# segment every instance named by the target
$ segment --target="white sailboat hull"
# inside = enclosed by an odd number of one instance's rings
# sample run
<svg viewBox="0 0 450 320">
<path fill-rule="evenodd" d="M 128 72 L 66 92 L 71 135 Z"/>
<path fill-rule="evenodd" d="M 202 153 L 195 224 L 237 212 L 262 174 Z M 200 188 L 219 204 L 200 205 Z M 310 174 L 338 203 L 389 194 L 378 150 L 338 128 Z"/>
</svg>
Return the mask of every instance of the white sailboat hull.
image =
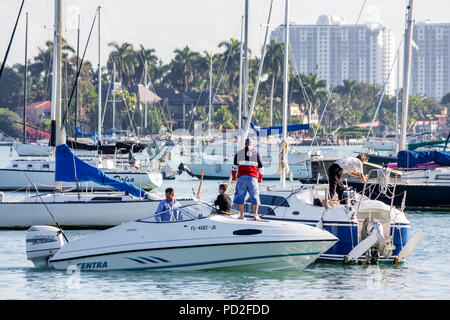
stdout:
<svg viewBox="0 0 450 320">
<path fill-rule="evenodd" d="M 202 163 L 200 164 L 187 164 L 188 167 L 195 176 L 201 177 L 203 168 L 203 174 L 204 178 L 227 179 L 231 176 L 232 164 L 230 163 L 226 163 L 208 164 Z M 302 163 L 304 164 L 288 165 L 291 171 L 294 179 L 305 179 L 310 176 L 309 171 L 307 168 L 306 164 Z M 269 166 L 265 166 L 264 171 L 264 179 L 269 180 L 275 180 L 280 178 L 277 165 L 273 165 Z"/>
<path fill-rule="evenodd" d="M 54 171 L 36 170 L 32 170 L 28 171 L 19 169 L 1 168 L 0 171 L 0 190 L 17 190 L 30 188 L 34 191 L 34 186 L 30 184 L 30 181 L 35 184 L 40 191 L 50 191 L 54 190 Z M 133 184 L 136 186 L 148 191 L 160 187 L 162 184 L 162 175 L 158 172 L 138 172 L 112 171 L 104 170 L 105 174 L 112 178 Z M 99 184 L 89 182 L 85 183 L 79 183 L 80 189 L 83 190 L 89 190 L 100 191 L 111 190 L 111 187 L 105 186 Z M 75 188 L 78 186 L 73 182 L 62 182 L 62 186 L 65 188 Z"/>
<path fill-rule="evenodd" d="M 40 198 L 36 196 L 25 202 L 0 202 L 0 228 L 5 229 L 26 229 L 33 225 L 55 225 L 54 221 L 47 210 L 48 209 L 61 227 L 68 228 L 104 228 L 118 225 L 122 223 L 141 218 L 155 212 L 159 204 L 160 200 L 140 200 L 123 194 L 113 193 L 103 193 L 89 194 L 89 197 L 83 194 L 78 198 L 76 193 L 70 195 L 66 194 L 61 198 L 50 195 L 45 195 Z M 181 205 L 188 204 L 195 200 L 191 199 L 177 199 Z M 45 205 L 41 202 L 45 200 Z"/>
</svg>

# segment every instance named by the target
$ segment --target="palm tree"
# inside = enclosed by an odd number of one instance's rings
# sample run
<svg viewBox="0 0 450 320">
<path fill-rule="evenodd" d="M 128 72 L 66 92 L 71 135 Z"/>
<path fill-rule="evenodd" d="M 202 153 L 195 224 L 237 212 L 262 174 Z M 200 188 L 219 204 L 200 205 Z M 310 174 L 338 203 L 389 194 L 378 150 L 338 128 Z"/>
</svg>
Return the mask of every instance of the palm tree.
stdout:
<svg viewBox="0 0 450 320">
<path fill-rule="evenodd" d="M 198 62 L 201 56 L 198 52 L 194 52 L 187 46 L 182 49 L 177 49 L 174 51 L 175 57 L 170 64 L 170 71 L 168 75 L 169 80 L 171 81 L 173 85 L 186 92 L 189 91 L 191 84 L 198 73 L 197 66 L 198 68 Z"/>
<path fill-rule="evenodd" d="M 50 95 L 52 66 L 53 60 L 53 42 L 49 40 L 45 42 L 45 47 L 43 48 L 38 47 L 38 55 L 34 57 L 34 61 L 30 68 L 31 75 L 34 80 L 33 82 L 37 82 L 38 78 L 40 80 L 41 75 L 43 74 L 42 85 L 44 92 L 44 100 Z M 65 39 L 62 39 L 62 62 L 64 66 L 65 66 L 73 73 L 74 68 L 72 64 L 68 61 L 69 54 L 73 54 L 75 51 L 72 47 L 68 45 Z"/>
<path fill-rule="evenodd" d="M 107 44 L 114 49 L 110 54 L 108 59 L 107 66 L 110 73 L 113 69 L 113 63 L 117 64 L 116 65 L 116 69 L 119 73 L 122 82 L 125 87 L 129 87 L 136 84 L 136 79 L 134 79 L 136 63 L 137 58 L 132 44 L 125 42 L 121 44 L 114 42 Z"/>
<path fill-rule="evenodd" d="M 335 92 L 336 92 L 346 97 L 347 97 L 349 103 L 351 100 L 352 96 L 356 93 L 357 87 L 357 81 L 349 79 L 343 80 L 343 85 L 340 85 L 335 88 Z"/>
<path fill-rule="evenodd" d="M 264 72 L 269 74 L 270 79 L 271 77 L 270 105 L 269 110 L 269 122 L 271 126 L 273 123 L 273 99 L 275 84 L 277 80 L 281 77 L 284 58 L 283 56 L 284 48 L 284 43 L 272 41 L 266 46 L 266 52 L 264 60 Z"/>
<path fill-rule="evenodd" d="M 227 63 L 225 68 L 228 79 L 228 86 L 230 93 L 234 93 L 235 89 L 236 89 L 237 85 L 236 83 L 239 77 L 240 55 L 240 41 L 232 38 L 228 41 L 223 41 L 219 43 L 218 48 L 225 48 L 225 51 L 221 55 L 221 59 L 224 64 Z"/>
<path fill-rule="evenodd" d="M 309 116 L 310 118 L 313 111 L 317 111 L 317 108 L 320 106 L 321 102 L 325 101 L 328 95 L 326 90 L 326 80 L 320 80 L 317 74 L 310 73 L 308 76 L 300 75 L 300 78 L 303 84 L 306 93 L 308 97 L 306 101 L 310 100 L 310 105 Z"/>
<path fill-rule="evenodd" d="M 135 69 L 136 76 L 139 75 L 143 75 L 144 73 L 144 67 L 146 64 L 148 74 L 150 75 L 154 75 L 158 62 L 158 58 L 155 54 L 155 49 L 145 49 L 142 44 L 141 46 L 140 44 L 140 49 L 137 51 L 138 59 L 140 63 L 138 63 Z"/>
</svg>

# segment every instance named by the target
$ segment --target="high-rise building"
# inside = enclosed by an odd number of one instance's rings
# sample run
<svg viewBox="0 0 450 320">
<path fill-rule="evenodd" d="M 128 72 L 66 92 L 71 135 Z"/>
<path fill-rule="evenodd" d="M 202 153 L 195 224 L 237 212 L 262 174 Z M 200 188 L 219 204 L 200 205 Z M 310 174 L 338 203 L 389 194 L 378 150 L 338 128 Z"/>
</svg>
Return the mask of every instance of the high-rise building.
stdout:
<svg viewBox="0 0 450 320">
<path fill-rule="evenodd" d="M 290 25 L 290 43 L 294 70 L 301 74 L 316 73 L 320 79 L 326 80 L 328 87 L 342 85 L 343 80 L 349 79 L 372 84 L 378 84 L 381 88 L 386 81 L 386 94 L 393 95 L 395 90 L 396 70 L 393 66 L 396 50 L 393 32 L 388 28 L 376 23 L 356 24 L 345 24 L 342 18 L 334 16 L 323 15 L 318 18 L 316 25 Z M 284 42 L 283 26 L 272 31 L 270 38 L 278 42 Z"/>
<path fill-rule="evenodd" d="M 415 44 L 412 49 L 411 72 L 411 95 L 416 94 L 440 99 L 450 91 L 450 23 L 433 23 L 429 21 L 415 23 L 413 29 L 413 39 Z"/>
</svg>

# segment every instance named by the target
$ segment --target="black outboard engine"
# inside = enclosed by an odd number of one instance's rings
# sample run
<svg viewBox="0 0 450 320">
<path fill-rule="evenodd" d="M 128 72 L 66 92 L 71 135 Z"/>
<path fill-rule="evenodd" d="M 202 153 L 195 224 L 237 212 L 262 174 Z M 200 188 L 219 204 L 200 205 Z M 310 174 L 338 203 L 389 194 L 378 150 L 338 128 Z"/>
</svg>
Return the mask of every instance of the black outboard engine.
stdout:
<svg viewBox="0 0 450 320">
<path fill-rule="evenodd" d="M 180 163 L 178 167 L 178 174 L 182 174 L 183 171 L 190 175 L 191 177 L 195 177 L 195 176 L 187 166 L 186 166 L 182 163 Z"/>
</svg>

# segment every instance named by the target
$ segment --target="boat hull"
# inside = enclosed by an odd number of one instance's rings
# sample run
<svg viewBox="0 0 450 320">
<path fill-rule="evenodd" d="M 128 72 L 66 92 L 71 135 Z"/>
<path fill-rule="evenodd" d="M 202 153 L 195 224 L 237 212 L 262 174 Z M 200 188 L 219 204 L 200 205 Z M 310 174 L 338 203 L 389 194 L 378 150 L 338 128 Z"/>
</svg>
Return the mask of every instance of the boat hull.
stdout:
<svg viewBox="0 0 450 320">
<path fill-rule="evenodd" d="M 237 243 L 213 245 L 188 246 L 171 248 L 142 250 L 133 252 L 124 252 L 100 255 L 63 261 L 51 261 L 52 266 L 56 269 L 65 270 L 71 265 L 75 265 L 82 270 L 197 270 L 206 269 L 243 270 L 247 269 L 265 271 L 270 271 L 284 269 L 302 269 L 311 263 L 330 245 L 330 241 L 315 241 L 311 242 L 295 241 L 287 241 L 285 242 Z"/>
<path fill-rule="evenodd" d="M 358 245 L 359 241 L 358 236 L 358 227 L 357 223 L 336 221 L 323 221 L 323 229 L 331 233 L 340 240 L 317 258 L 315 262 L 321 262 L 344 263 L 344 257 L 348 255 L 353 248 Z M 377 259 L 377 263 L 394 263 L 395 258 L 410 239 L 410 226 L 407 224 L 391 224 L 390 234 L 393 238 L 393 243 L 395 247 L 390 257 L 380 257 Z M 291 219 L 281 219 L 272 217 L 264 216 L 264 219 L 282 221 L 296 222 L 305 224 L 310 226 L 315 227 L 319 221 Z M 362 263 L 366 262 L 366 256 L 364 255 L 359 258 L 359 262 Z"/>
<path fill-rule="evenodd" d="M 394 206 L 401 206 L 403 199 L 404 192 L 406 191 L 405 208 L 411 210 L 419 210 L 430 209 L 444 211 L 450 211 L 450 185 L 435 185 L 419 184 L 421 185 L 401 184 L 398 183 L 395 188 Z M 379 192 L 379 188 L 375 186 L 372 197 L 383 202 L 389 206 L 391 203 L 391 199 Z M 355 188 L 358 192 L 362 192 L 365 184 L 358 182 L 348 181 L 348 185 Z"/>
<path fill-rule="evenodd" d="M 54 221 L 48 212 L 47 208 L 61 227 L 67 229 L 86 229 L 90 228 L 103 229 L 118 225 L 125 222 L 141 218 L 155 212 L 160 201 L 156 200 L 110 201 L 77 201 L 75 194 L 73 200 L 61 202 L 50 202 L 46 201 L 45 206 L 41 201 L 31 202 L 0 202 L 0 229 L 26 229 L 34 225 L 55 225 Z M 176 199 L 182 205 L 191 203 L 194 199 Z"/>
<path fill-rule="evenodd" d="M 227 179 L 231 176 L 232 163 L 219 163 L 217 164 L 187 164 L 187 166 L 196 177 L 201 178 L 203 168 L 203 179 Z M 297 165 L 288 165 L 291 171 L 294 179 L 305 179 L 309 177 L 309 172 L 307 169 L 306 164 L 299 164 Z M 280 175 L 278 173 L 278 167 L 274 165 L 264 167 L 264 180 L 276 180 L 280 179 Z M 286 175 L 287 179 L 290 176 Z"/>
<path fill-rule="evenodd" d="M 18 169 L 10 169 L 2 168 L 0 171 L 0 190 L 7 191 L 31 188 L 33 191 L 35 187 L 30 184 L 30 180 L 41 191 L 50 191 L 54 190 L 54 171 L 47 170 L 33 170 L 25 171 Z M 104 170 L 105 174 L 112 178 L 133 184 L 147 191 L 149 191 L 159 187 L 162 185 L 162 175 L 158 172 L 142 173 L 119 171 L 110 171 Z M 81 191 L 86 190 L 102 191 L 111 190 L 111 187 L 89 182 L 79 183 L 79 189 L 76 183 L 68 182 L 62 182 L 63 187 Z"/>
</svg>

